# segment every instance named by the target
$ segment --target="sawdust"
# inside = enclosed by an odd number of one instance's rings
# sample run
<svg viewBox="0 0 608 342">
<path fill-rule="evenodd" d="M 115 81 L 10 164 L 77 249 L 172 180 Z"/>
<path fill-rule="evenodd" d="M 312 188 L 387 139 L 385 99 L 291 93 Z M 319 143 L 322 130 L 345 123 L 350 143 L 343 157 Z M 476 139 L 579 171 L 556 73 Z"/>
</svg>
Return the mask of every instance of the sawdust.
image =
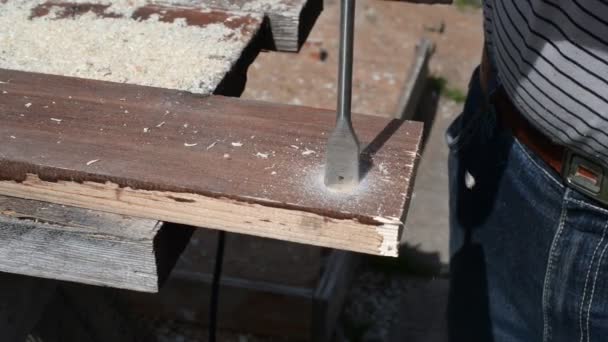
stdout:
<svg viewBox="0 0 608 342">
<path fill-rule="evenodd" d="M 365 206 L 369 200 L 368 195 L 386 187 L 381 181 L 377 174 L 369 174 L 361 180 L 360 184 L 355 188 L 348 192 L 337 191 L 329 188 L 324 184 L 325 168 L 323 164 L 314 164 L 309 167 L 304 167 L 296 177 L 304 177 L 303 196 L 314 199 L 320 207 L 329 207 L 348 208 L 352 209 L 352 213 L 359 214 L 359 206 Z M 377 216 L 383 216 L 384 212 L 381 203 L 379 206 Z M 341 209 L 342 212 L 347 213 L 351 211 Z M 369 173 L 374 173 L 378 171 L 373 171 Z"/>
<path fill-rule="evenodd" d="M 307 147 L 305 150 L 305 151 L 302 152 L 302 155 L 305 156 L 309 155 L 317 153 L 316 152 L 316 151 L 308 149 Z"/>
<path fill-rule="evenodd" d="M 264 13 L 288 14 L 298 13 L 299 9 L 293 5 L 293 1 L 285 0 L 257 0 L 239 1 L 215 0 L 210 0 L 205 2 L 211 7 L 224 8 L 233 10 L 257 13 L 266 12 Z M 201 0 L 173 0 L 172 3 L 190 5 L 199 5 Z"/>
<path fill-rule="evenodd" d="M 12 0 L 0 5 L 0 68 L 78 77 L 183 90 L 203 94 L 210 94 L 237 60 L 246 43 L 241 31 L 228 28 L 222 23 L 214 23 L 201 27 L 187 26 L 183 19 L 172 23 L 160 22 L 156 15 L 145 21 L 137 21 L 127 18 L 132 11 L 147 2 L 143 0 L 115 0 L 106 12 L 125 14 L 126 18 L 101 18 L 90 12 L 79 16 L 55 20 L 53 9 L 48 16 L 30 19 L 31 9 L 44 2 L 40 0 Z M 89 3 L 95 1 L 76 0 Z"/>
<path fill-rule="evenodd" d="M 374 163 L 364 172 L 361 181 L 358 186 L 348 191 L 337 191 L 327 187 L 324 182 L 325 172 L 325 155 L 319 152 L 308 156 L 302 156 L 299 150 L 291 149 L 294 159 L 290 161 L 290 165 L 296 165 L 286 170 L 291 174 L 288 181 L 297 184 L 301 184 L 301 198 L 314 201 L 320 207 L 329 207 L 336 208 L 343 213 L 359 214 L 370 209 L 370 196 L 378 198 L 377 208 L 373 212 L 372 216 L 394 219 L 387 214 L 385 207 L 390 207 L 386 201 L 400 200 L 405 199 L 408 195 L 405 191 L 392 198 L 377 195 L 394 193 L 395 177 L 402 178 L 412 166 L 401 163 L 380 162 Z M 307 144 L 306 150 L 318 149 L 312 144 Z M 283 165 L 278 165 L 275 171 L 283 173 Z M 298 205 L 300 201 L 294 201 L 293 205 Z"/>
</svg>

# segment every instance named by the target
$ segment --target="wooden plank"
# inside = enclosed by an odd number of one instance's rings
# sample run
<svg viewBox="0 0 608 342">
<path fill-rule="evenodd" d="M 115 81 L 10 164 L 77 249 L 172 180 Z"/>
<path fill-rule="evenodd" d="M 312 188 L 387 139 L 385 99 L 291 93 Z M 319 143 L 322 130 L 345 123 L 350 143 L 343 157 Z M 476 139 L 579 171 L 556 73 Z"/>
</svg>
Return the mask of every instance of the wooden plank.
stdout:
<svg viewBox="0 0 608 342">
<path fill-rule="evenodd" d="M 176 3 L 190 6 L 201 5 L 224 10 L 264 14 L 268 19 L 268 23 L 270 31 L 269 37 L 266 41 L 265 48 L 273 50 L 292 52 L 298 51 L 308 36 L 317 18 L 320 14 L 323 8 L 323 0 L 183 0 Z"/>
<path fill-rule="evenodd" d="M 428 67 L 433 48 L 433 44 L 428 38 L 422 38 L 417 45 L 414 60 L 410 68 L 410 70 L 397 106 L 396 114 L 396 118 L 401 119 L 412 119 L 415 114 L 427 84 L 429 72 L 429 68 Z"/>
<path fill-rule="evenodd" d="M 329 191 L 322 183 L 326 139 L 335 122 L 332 111 L 210 96 L 202 97 L 177 91 L 64 77 L 0 70 L 0 97 L 0 180 L 0 193 L 11 196 L 34 199 L 134 216 L 327 247 L 380 255 L 397 256 L 399 239 L 408 205 L 422 130 L 420 123 L 354 115 L 353 122 L 365 147 L 362 155 L 364 179 L 358 188 L 349 194 Z"/>
<path fill-rule="evenodd" d="M 263 14 L 234 12 L 205 8 L 135 4 L 128 0 L 116 0 L 109 3 L 94 0 L 89 3 L 53 1 L 46 2 L 10 0 L 0 4 L 0 44 L 3 48 L 0 52 L 0 68 L 78 77 L 183 90 L 203 94 L 239 95 L 244 85 L 246 68 L 253 60 L 261 48 L 261 38 L 259 32 L 263 22 Z M 38 39 L 42 35 L 46 36 L 44 40 Z"/>
<path fill-rule="evenodd" d="M 132 218 L 119 215 L 37 201 L 0 196 L 0 271 L 61 280 L 150 292 L 156 292 L 167 277 L 181 252 L 185 247 L 193 230 L 185 227 L 175 228 L 153 220 Z"/>
<path fill-rule="evenodd" d="M 37 323 L 40 318 L 43 311 L 55 292 L 56 283 L 52 281 L 0 272 L 0 334 L 3 342 L 20 342 L 24 341 L 29 332 Z"/>
</svg>

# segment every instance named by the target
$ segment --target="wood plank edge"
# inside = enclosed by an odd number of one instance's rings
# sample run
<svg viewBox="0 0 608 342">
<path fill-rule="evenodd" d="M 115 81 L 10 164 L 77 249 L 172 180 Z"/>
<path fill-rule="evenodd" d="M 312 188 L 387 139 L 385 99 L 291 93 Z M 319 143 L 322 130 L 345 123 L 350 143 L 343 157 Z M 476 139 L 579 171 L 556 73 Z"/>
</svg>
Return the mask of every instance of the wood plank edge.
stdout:
<svg viewBox="0 0 608 342">
<path fill-rule="evenodd" d="M 7 265 L 4 263 L 0 263 L 0 272 L 5 272 L 44 279 L 55 280 L 105 287 L 112 287 L 137 291 L 155 293 L 159 291 L 159 282 L 153 276 L 152 269 L 147 272 L 143 269 L 133 273 L 128 282 L 126 274 L 119 278 L 114 279 L 106 278 L 102 280 L 98 278 L 90 277 L 83 277 L 82 274 L 77 274 L 60 269 L 51 269 L 38 266 L 34 263 L 36 259 L 34 258 L 31 265 L 18 267 Z M 50 239 L 55 228 L 65 234 L 69 234 L 69 232 L 62 230 L 60 226 L 46 223 L 23 222 L 18 219 L 14 219 L 0 216 L 0 226 L 9 225 L 19 226 L 29 230 L 41 230 L 48 231 L 49 236 L 40 237 Z M 33 253 L 31 257 L 43 257 L 43 255 Z M 73 236 L 81 236 L 82 232 L 76 232 Z M 70 262 L 66 262 L 63 266 L 69 266 Z M 89 244 L 95 241 L 90 239 Z M 101 260 L 105 256 L 100 256 Z M 52 258 L 47 258 L 47 262 Z"/>
<path fill-rule="evenodd" d="M 403 88 L 396 111 L 396 118 L 404 120 L 409 120 L 413 118 L 417 109 L 428 81 L 429 67 L 429 62 L 434 48 L 432 42 L 426 38 L 422 38 L 417 44 L 414 59 L 410 67 L 408 76 Z"/>
<path fill-rule="evenodd" d="M 7 181 L 0 181 L 0 193 L 9 196 L 31 199 L 132 216 L 220 230 L 319 246 L 377 255 L 398 257 L 399 236 L 403 226 L 400 218 L 386 217 L 374 217 L 369 224 L 355 219 L 336 219 L 309 212 L 238 201 L 221 197 L 217 198 L 195 194 L 164 191 L 137 190 L 129 188 L 121 188 L 117 185 L 109 182 L 104 184 L 89 182 L 79 183 L 67 181 L 47 182 L 29 173 L 23 182 Z"/>
<path fill-rule="evenodd" d="M 299 52 L 302 46 L 306 40 L 323 9 L 323 0 L 309 0 L 302 3 L 299 7 L 287 12 L 274 11 L 270 11 L 266 13 L 268 20 L 268 31 L 269 38 L 265 41 L 264 48 L 270 50 L 284 52 Z"/>
<path fill-rule="evenodd" d="M 213 92 L 214 95 L 220 95 L 232 97 L 240 97 L 245 90 L 247 78 L 247 71 L 250 65 L 254 62 L 262 48 L 265 46 L 265 41 L 266 31 L 268 31 L 268 21 L 265 17 L 261 17 L 260 25 L 258 25 L 257 29 L 252 38 L 241 52 L 238 59 L 233 62 L 229 71 L 225 74 L 223 79 L 217 84 L 216 88 Z"/>
</svg>

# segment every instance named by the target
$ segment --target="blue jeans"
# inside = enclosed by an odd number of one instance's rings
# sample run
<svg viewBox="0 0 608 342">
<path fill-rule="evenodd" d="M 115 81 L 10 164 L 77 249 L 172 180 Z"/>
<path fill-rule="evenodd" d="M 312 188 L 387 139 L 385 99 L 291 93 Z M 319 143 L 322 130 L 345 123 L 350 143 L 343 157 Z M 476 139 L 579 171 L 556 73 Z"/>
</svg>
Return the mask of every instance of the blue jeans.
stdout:
<svg viewBox="0 0 608 342">
<path fill-rule="evenodd" d="M 451 342 L 529 342 L 536 341 L 551 342 L 608 341 L 608 210 L 589 198 L 564 186 L 559 175 L 497 123 L 492 106 L 483 97 L 476 74 L 474 74 L 464 112 L 452 123 L 446 135 L 450 149 L 449 169 L 450 175 L 451 283 L 448 312 L 449 337 Z"/>
</svg>

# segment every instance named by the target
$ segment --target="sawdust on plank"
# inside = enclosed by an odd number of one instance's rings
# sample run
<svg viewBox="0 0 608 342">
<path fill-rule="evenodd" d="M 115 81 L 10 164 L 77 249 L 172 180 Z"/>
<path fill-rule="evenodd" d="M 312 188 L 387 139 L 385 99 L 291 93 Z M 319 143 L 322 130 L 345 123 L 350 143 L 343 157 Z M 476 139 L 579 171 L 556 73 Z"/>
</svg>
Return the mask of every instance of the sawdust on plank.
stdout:
<svg viewBox="0 0 608 342">
<path fill-rule="evenodd" d="M 56 19 L 58 8 L 43 17 L 29 19 L 32 9 L 45 2 L 41 0 L 12 0 L 0 5 L 0 68 L 78 77 L 183 90 L 203 94 L 211 94 L 238 58 L 249 41 L 240 30 L 230 29 L 222 23 L 213 23 L 203 27 L 187 26 L 184 19 L 171 23 L 161 22 L 154 16 L 147 20 L 139 21 L 128 18 L 134 10 L 148 2 L 144 0 L 115 0 L 105 12 L 124 14 L 125 18 L 101 18 L 90 12 L 79 16 Z M 83 3 L 106 2 L 75 0 Z"/>
<path fill-rule="evenodd" d="M 212 7 L 223 8 L 239 11 L 258 13 L 267 13 L 290 14 L 299 11 L 299 6 L 294 6 L 293 1 L 287 0 L 252 0 L 242 1 L 220 0 L 209 0 L 204 3 Z M 172 0 L 172 3 L 193 6 L 200 5 L 200 0 Z"/>
</svg>

